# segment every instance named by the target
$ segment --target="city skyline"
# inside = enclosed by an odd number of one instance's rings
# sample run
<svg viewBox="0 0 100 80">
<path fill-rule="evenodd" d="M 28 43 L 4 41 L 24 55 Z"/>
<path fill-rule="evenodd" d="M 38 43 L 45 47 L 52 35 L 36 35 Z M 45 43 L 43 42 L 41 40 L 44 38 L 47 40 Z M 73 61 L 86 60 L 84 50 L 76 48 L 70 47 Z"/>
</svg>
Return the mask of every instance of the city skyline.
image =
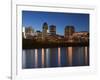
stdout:
<svg viewBox="0 0 100 80">
<path fill-rule="evenodd" d="M 75 30 L 76 32 L 85 31 L 89 32 L 89 14 L 72 13 L 65 13 L 51 12 L 46 12 L 32 11 L 22 11 L 22 26 L 26 27 L 33 26 L 31 27 L 35 29 L 35 31 L 39 30 L 42 31 L 43 24 L 45 21 L 48 25 L 48 27 L 53 24 L 54 26 L 55 24 L 56 28 L 57 34 L 61 34 L 62 36 L 64 34 L 64 30 L 65 26 L 69 25 L 73 25 L 75 28 Z"/>
</svg>

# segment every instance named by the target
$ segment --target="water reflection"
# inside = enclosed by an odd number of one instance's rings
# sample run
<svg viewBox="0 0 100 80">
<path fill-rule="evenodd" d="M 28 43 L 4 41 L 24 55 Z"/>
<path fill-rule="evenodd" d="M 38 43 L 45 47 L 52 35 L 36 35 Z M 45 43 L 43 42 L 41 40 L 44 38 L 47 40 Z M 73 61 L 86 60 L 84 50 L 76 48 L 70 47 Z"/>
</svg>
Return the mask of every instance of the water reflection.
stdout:
<svg viewBox="0 0 100 80">
<path fill-rule="evenodd" d="M 50 48 L 34 49 L 29 49 L 23 50 L 22 55 L 22 68 L 44 68 L 48 67 L 46 68 L 51 67 L 60 67 L 75 66 L 84 66 L 89 65 L 89 48 L 87 47 L 66 47 L 68 48 L 64 47 L 60 47 L 56 48 Z"/>
<path fill-rule="evenodd" d="M 22 68 L 25 68 L 26 66 L 26 54 L 24 49 L 22 52 Z"/>
<path fill-rule="evenodd" d="M 49 67 L 50 65 L 50 57 L 49 59 L 50 54 L 49 49 L 46 49 L 46 67 Z"/>
<path fill-rule="evenodd" d="M 38 51 L 39 50 L 35 49 L 35 67 L 38 67 Z"/>
<path fill-rule="evenodd" d="M 58 66 L 61 66 L 61 52 L 59 47 L 58 50 Z"/>
<path fill-rule="evenodd" d="M 68 63 L 70 67 L 72 64 L 72 50 L 73 52 L 72 47 L 68 47 Z"/>
<path fill-rule="evenodd" d="M 44 55 L 45 57 L 44 52 L 44 48 L 42 48 L 42 67 L 44 67 Z"/>
<path fill-rule="evenodd" d="M 89 50 L 88 49 L 90 48 L 86 47 L 85 48 L 85 65 L 89 65 Z"/>
</svg>

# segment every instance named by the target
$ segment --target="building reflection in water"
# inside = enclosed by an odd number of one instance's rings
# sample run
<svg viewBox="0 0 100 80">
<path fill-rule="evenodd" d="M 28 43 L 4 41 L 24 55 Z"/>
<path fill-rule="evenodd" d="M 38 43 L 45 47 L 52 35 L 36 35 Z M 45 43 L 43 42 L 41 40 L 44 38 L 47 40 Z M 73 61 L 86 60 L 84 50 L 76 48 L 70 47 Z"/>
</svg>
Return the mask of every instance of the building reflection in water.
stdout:
<svg viewBox="0 0 100 80">
<path fill-rule="evenodd" d="M 46 67 L 49 67 L 50 65 L 50 59 L 49 56 L 50 58 L 50 53 L 48 47 L 46 50 Z"/>
<path fill-rule="evenodd" d="M 35 49 L 35 66 L 37 69 L 38 65 L 38 51 L 39 50 Z"/>
<path fill-rule="evenodd" d="M 85 47 L 85 64 L 87 64 L 87 47 Z"/>
<path fill-rule="evenodd" d="M 67 52 L 68 50 L 67 54 L 68 52 L 68 62 L 69 66 L 72 66 L 72 47 L 68 47 L 67 50 L 68 48 Z"/>
<path fill-rule="evenodd" d="M 61 66 L 61 50 L 62 49 L 58 48 L 58 66 Z"/>
<path fill-rule="evenodd" d="M 27 51 L 23 50 L 22 53 L 22 68 L 26 68 L 26 53 L 25 52 Z"/>
<path fill-rule="evenodd" d="M 85 65 L 89 65 L 89 48 L 87 47 L 85 47 Z"/>
<path fill-rule="evenodd" d="M 22 66 L 23 70 L 25 68 L 43 68 L 48 67 L 46 68 L 53 67 L 60 67 L 75 66 L 88 66 L 89 64 L 89 47 L 66 47 L 68 48 L 63 47 L 60 47 L 56 48 L 50 48 L 34 49 L 27 49 L 22 51 Z"/>
<path fill-rule="evenodd" d="M 57 67 L 58 65 L 58 49 L 56 48 L 50 48 L 50 67 Z"/>
<path fill-rule="evenodd" d="M 44 61 L 45 53 L 44 55 L 45 51 L 43 47 L 42 49 L 42 67 L 44 67 Z"/>
</svg>

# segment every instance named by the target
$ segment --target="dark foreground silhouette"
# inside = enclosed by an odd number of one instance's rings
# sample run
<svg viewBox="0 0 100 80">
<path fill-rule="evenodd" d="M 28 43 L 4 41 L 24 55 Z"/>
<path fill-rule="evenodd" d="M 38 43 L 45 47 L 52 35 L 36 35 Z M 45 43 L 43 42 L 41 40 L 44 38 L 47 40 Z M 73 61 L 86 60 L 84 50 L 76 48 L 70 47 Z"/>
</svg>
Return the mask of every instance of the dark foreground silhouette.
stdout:
<svg viewBox="0 0 100 80">
<path fill-rule="evenodd" d="M 74 46 L 72 47 L 77 46 L 89 46 L 89 42 L 62 42 L 64 41 L 60 42 L 55 42 L 45 41 L 47 40 L 43 41 L 37 41 L 30 39 L 22 39 L 22 49 L 28 49 L 41 48 L 48 48 L 61 47 L 65 47 Z"/>
</svg>

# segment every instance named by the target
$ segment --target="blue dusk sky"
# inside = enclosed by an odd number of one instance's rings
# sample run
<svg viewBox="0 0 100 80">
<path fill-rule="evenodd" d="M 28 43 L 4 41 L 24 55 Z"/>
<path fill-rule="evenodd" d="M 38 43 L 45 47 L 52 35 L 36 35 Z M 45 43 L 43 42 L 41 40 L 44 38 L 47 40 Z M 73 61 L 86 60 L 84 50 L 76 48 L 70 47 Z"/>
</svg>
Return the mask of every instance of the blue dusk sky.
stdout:
<svg viewBox="0 0 100 80">
<path fill-rule="evenodd" d="M 27 27 L 32 26 L 36 32 L 38 30 L 42 31 L 42 26 L 44 22 L 47 22 L 48 26 L 53 25 L 51 24 L 56 25 L 56 31 L 58 34 L 62 34 L 63 36 L 64 32 L 64 29 L 66 25 L 73 25 L 75 27 L 75 31 L 77 32 L 82 31 L 89 31 L 89 14 L 75 13 L 62 13 L 58 12 L 60 13 L 56 12 L 46 12 L 32 11 L 22 11 L 22 26 Z"/>
</svg>

